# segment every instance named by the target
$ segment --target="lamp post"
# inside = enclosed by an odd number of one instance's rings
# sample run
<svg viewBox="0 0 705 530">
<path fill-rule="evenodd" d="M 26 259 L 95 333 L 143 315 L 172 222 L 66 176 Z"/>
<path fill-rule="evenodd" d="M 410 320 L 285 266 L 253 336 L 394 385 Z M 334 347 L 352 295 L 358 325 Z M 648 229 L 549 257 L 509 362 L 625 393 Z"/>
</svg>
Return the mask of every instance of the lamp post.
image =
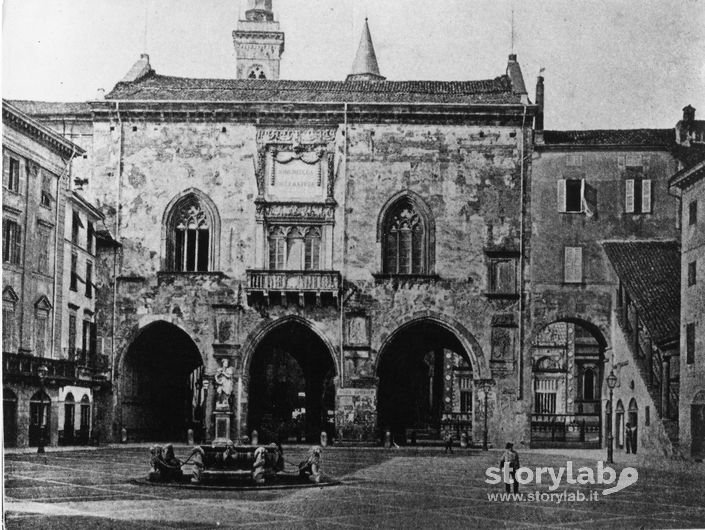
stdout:
<svg viewBox="0 0 705 530">
<path fill-rule="evenodd" d="M 39 436 L 37 452 L 39 454 L 45 453 L 45 442 L 44 438 L 45 434 L 44 423 L 45 419 L 44 406 L 45 380 L 48 373 L 48 369 L 47 366 L 42 364 L 38 367 L 37 372 L 40 384 L 40 405 L 38 421 L 39 421 Z"/>
<path fill-rule="evenodd" d="M 613 464 L 613 441 L 614 440 L 612 415 L 613 405 L 613 391 L 617 383 L 617 378 L 612 368 L 607 378 L 607 384 L 609 389 L 608 416 L 608 463 Z"/>
</svg>

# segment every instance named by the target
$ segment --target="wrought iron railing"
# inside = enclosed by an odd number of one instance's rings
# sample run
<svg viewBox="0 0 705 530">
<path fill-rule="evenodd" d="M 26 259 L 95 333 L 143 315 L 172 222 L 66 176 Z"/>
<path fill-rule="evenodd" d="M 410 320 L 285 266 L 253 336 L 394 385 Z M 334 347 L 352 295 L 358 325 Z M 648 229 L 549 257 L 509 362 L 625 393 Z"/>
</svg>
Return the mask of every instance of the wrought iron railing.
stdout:
<svg viewBox="0 0 705 530">
<path fill-rule="evenodd" d="M 4 376 L 27 376 L 38 377 L 39 369 L 40 366 L 46 366 L 47 370 L 46 377 L 52 379 L 59 379 L 72 380 L 76 378 L 76 362 L 71 360 L 55 359 L 39 357 L 28 355 L 8 353 L 3 352 L 3 364 Z"/>
<path fill-rule="evenodd" d="M 532 414 L 531 425 L 531 442 L 576 443 L 586 443 L 599 444 L 601 440 L 601 415 L 597 414 Z"/>
<path fill-rule="evenodd" d="M 341 284 L 341 274 L 337 271 L 293 271 L 271 270 L 247 270 L 247 289 L 251 291 L 312 292 L 338 292 Z"/>
</svg>

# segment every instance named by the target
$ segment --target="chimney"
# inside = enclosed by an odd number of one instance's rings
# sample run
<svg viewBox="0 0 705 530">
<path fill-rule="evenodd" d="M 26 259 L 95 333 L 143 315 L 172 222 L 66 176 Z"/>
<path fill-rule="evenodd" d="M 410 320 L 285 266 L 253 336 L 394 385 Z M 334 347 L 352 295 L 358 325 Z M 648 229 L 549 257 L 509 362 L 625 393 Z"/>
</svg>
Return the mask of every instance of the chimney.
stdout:
<svg viewBox="0 0 705 530">
<path fill-rule="evenodd" d="M 103 88 L 98 88 L 97 90 L 96 97 L 96 101 L 103 101 L 105 98 L 105 89 Z"/>
<path fill-rule="evenodd" d="M 687 146 L 690 146 L 691 135 L 693 135 L 695 122 L 695 113 L 696 109 L 690 104 L 683 108 L 683 115 L 682 120 L 677 123 L 676 128 L 677 137 L 676 139 L 677 143 Z"/>
<path fill-rule="evenodd" d="M 687 106 L 683 108 L 683 122 L 689 125 L 693 125 L 692 124 L 695 120 L 695 113 L 696 109 L 691 105 L 687 105 Z"/>
<path fill-rule="evenodd" d="M 536 105 L 538 106 L 538 109 L 535 121 L 535 130 L 543 132 L 544 126 L 544 78 L 541 74 L 537 78 L 535 98 Z"/>
</svg>

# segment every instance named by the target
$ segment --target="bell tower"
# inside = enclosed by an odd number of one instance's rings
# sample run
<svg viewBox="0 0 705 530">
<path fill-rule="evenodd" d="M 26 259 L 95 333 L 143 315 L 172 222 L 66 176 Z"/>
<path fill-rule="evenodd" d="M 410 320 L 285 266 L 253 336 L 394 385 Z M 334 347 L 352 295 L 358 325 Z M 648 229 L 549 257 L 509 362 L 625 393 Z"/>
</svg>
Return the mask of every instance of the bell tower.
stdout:
<svg viewBox="0 0 705 530">
<path fill-rule="evenodd" d="M 280 31 L 279 22 L 275 21 L 272 6 L 272 0 L 248 0 L 248 8 L 245 12 L 245 18 L 237 22 L 237 28 L 233 33 L 233 37 L 236 55 L 237 79 L 258 79 L 279 80 L 281 54 L 284 52 L 284 33 Z"/>
</svg>

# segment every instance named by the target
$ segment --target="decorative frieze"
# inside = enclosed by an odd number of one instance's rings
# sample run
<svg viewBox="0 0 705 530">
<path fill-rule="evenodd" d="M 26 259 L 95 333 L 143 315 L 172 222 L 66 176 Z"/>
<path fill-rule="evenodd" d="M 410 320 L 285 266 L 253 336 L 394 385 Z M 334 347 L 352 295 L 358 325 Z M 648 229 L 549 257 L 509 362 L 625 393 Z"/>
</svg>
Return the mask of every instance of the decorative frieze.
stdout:
<svg viewBox="0 0 705 530">
<path fill-rule="evenodd" d="M 317 223 L 331 223 L 334 221 L 335 209 L 335 204 L 307 203 L 281 202 L 272 203 L 264 202 L 258 202 L 256 205 L 256 220 L 261 221 L 292 222 L 303 221 Z"/>
</svg>

